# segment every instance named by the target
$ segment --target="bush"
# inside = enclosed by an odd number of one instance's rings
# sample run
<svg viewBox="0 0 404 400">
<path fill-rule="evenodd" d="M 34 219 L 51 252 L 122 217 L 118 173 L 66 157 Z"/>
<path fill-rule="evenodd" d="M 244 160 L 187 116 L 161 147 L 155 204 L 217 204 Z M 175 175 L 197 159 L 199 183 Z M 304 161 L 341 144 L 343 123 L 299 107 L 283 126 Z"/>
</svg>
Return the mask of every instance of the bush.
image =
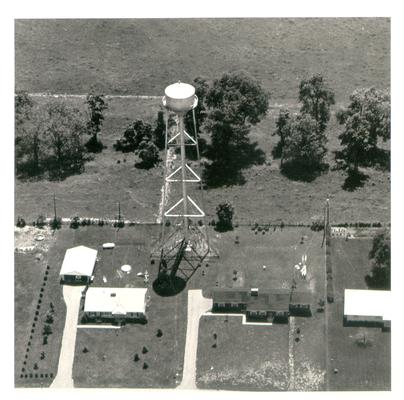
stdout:
<svg viewBox="0 0 404 400">
<path fill-rule="evenodd" d="M 136 164 L 137 167 L 148 169 L 155 166 L 159 161 L 159 154 L 157 146 L 153 143 L 149 141 L 142 141 L 139 146 L 138 157 L 140 158 L 141 162 Z"/>
<path fill-rule="evenodd" d="M 148 365 L 145 361 L 143 364 L 143 369 L 147 369 L 148 367 Z"/>
<path fill-rule="evenodd" d="M 145 354 L 148 352 L 148 349 L 144 346 L 142 350 L 142 353 Z"/>
<path fill-rule="evenodd" d="M 320 219 L 313 221 L 310 228 L 313 231 L 320 231 L 324 229 L 324 221 Z"/>
<path fill-rule="evenodd" d="M 52 334 L 52 330 L 50 325 L 49 324 L 45 324 L 43 330 L 42 334 L 45 336 L 49 336 L 48 335 Z"/>
<path fill-rule="evenodd" d="M 46 219 L 43 215 L 39 215 L 36 221 L 36 224 L 35 224 L 38 228 L 42 229 L 45 225 L 46 223 Z"/>
<path fill-rule="evenodd" d="M 102 227 L 102 225 L 103 227 L 105 223 L 103 219 L 99 219 L 98 222 L 98 226 Z"/>
<path fill-rule="evenodd" d="M 26 226 L 26 222 L 25 221 L 22 217 L 18 216 L 17 219 L 17 221 L 16 226 L 20 228 L 22 228 Z"/>
<path fill-rule="evenodd" d="M 46 324 L 50 324 L 53 323 L 54 320 L 52 315 L 48 313 L 47 315 L 46 313 L 46 318 L 45 322 Z"/>
<path fill-rule="evenodd" d="M 76 217 L 73 217 L 70 224 L 70 228 L 75 229 L 77 229 L 80 225 L 80 220 L 78 216 L 74 216 Z"/>
<path fill-rule="evenodd" d="M 113 226 L 118 228 L 122 228 L 126 225 L 125 224 L 123 220 L 119 220 L 119 221 L 114 222 Z"/>
<path fill-rule="evenodd" d="M 163 336 L 163 333 L 161 329 L 158 329 L 157 332 L 156 336 L 160 338 L 161 337 Z"/>
<path fill-rule="evenodd" d="M 232 230 L 233 226 L 232 221 L 234 213 L 234 209 L 230 202 L 223 202 L 225 203 L 220 203 L 216 208 L 216 213 L 218 218 L 218 222 L 216 228 L 217 230 L 222 231 Z"/>
<path fill-rule="evenodd" d="M 54 230 L 60 229 L 62 225 L 62 219 L 59 217 L 57 217 L 53 219 L 50 224 L 51 228 Z"/>
</svg>

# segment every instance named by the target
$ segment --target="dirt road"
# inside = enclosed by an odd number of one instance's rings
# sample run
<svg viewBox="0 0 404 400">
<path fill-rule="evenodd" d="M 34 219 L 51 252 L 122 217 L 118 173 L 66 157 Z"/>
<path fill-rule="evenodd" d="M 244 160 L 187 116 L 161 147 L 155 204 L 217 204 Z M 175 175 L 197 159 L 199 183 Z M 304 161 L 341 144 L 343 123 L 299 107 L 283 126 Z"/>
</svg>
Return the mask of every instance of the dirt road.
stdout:
<svg viewBox="0 0 404 400">
<path fill-rule="evenodd" d="M 77 325 L 81 293 L 85 286 L 72 286 L 64 285 L 63 290 L 64 301 L 65 301 L 67 310 L 65 324 L 63 334 L 61 350 L 58 367 L 58 371 L 56 376 L 50 387 L 53 388 L 73 388 L 74 386 L 72 375 L 73 364 L 75 351 L 75 346 L 77 330 Z"/>
<path fill-rule="evenodd" d="M 208 299 L 202 296 L 202 290 L 189 290 L 188 293 L 187 327 L 186 341 L 184 359 L 183 376 L 181 384 L 176 389 L 197 389 L 196 384 L 196 363 L 198 339 L 199 320 L 204 313 L 212 308 L 212 299 Z"/>
</svg>

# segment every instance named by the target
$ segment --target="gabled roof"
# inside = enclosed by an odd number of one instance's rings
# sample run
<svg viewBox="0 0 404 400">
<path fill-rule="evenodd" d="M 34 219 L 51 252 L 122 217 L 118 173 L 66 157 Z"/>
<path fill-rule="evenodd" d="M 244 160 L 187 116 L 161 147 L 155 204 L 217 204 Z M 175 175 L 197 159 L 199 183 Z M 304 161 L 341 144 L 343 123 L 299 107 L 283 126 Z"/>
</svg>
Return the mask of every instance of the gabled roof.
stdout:
<svg viewBox="0 0 404 400">
<path fill-rule="evenodd" d="M 145 313 L 145 304 L 147 288 L 120 288 L 98 287 L 90 287 L 86 293 L 84 308 L 84 312 L 107 312 L 116 315 L 124 315 L 130 312 Z"/>
<path fill-rule="evenodd" d="M 382 290 L 365 290 L 345 289 L 344 300 L 344 315 L 370 317 L 380 317 L 384 320 L 391 320 L 392 308 L 391 292 Z"/>
<path fill-rule="evenodd" d="M 72 275 L 91 276 L 93 272 L 97 256 L 97 250 L 92 249 L 85 246 L 76 246 L 78 247 L 71 248 L 66 251 L 65 255 L 60 272 L 60 275 Z"/>
</svg>

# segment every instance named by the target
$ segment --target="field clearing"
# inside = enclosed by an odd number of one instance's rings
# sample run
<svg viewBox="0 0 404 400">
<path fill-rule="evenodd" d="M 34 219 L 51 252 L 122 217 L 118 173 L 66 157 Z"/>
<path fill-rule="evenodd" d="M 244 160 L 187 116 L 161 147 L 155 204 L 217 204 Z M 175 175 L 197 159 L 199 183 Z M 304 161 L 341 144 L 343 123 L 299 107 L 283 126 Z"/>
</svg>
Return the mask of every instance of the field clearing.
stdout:
<svg viewBox="0 0 404 400">
<path fill-rule="evenodd" d="M 66 241 L 57 231 L 54 236 L 47 236 L 40 246 L 48 246 L 49 251 L 37 250 L 29 252 L 15 254 L 15 369 L 15 387 L 48 387 L 56 375 L 58 365 L 59 355 L 65 319 L 66 307 L 63 299 L 62 288 L 59 282 L 59 271 L 63 259 Z M 48 343 L 44 345 L 42 333 L 45 324 L 46 314 L 51 310 L 50 303 L 54 305 L 53 321 L 50 325 L 53 333 L 48 336 Z M 45 358 L 40 360 L 41 352 L 44 352 Z M 33 369 L 36 362 L 39 369 Z M 42 259 L 36 260 L 40 253 Z M 28 347 L 30 352 L 25 352 Z M 26 364 L 22 365 L 25 359 Z M 23 373 L 22 368 L 26 368 Z M 23 374 L 24 378 L 19 377 Z"/>
<path fill-rule="evenodd" d="M 330 362 L 329 385 L 329 390 L 391 390 L 391 335 L 387 332 L 382 332 L 380 328 L 350 327 L 343 327 L 343 297 L 345 288 L 356 289 L 367 289 L 364 278 L 371 270 L 368 255 L 372 245 L 372 239 L 351 240 L 347 241 L 341 239 L 331 239 L 331 248 L 335 293 L 335 303 L 328 306 L 328 341 Z M 359 346 L 365 336 L 370 345 L 366 347 Z M 339 369 L 337 374 L 331 373 L 334 368 Z"/>
<path fill-rule="evenodd" d="M 15 62 L 16 88 L 32 92 L 75 93 L 86 93 L 93 84 L 106 93 L 159 95 L 164 87 L 177 80 L 190 81 L 199 75 L 212 79 L 219 77 L 223 72 L 244 69 L 260 80 L 278 102 L 295 98 L 299 82 L 303 77 L 318 72 L 325 74 L 336 91 L 338 102 L 343 101 L 354 88 L 373 86 L 380 88 L 389 88 L 390 50 L 390 21 L 386 18 L 353 18 L 239 19 L 181 19 L 180 23 L 175 19 L 67 20 L 15 20 Z"/>
<path fill-rule="evenodd" d="M 117 152 L 111 147 L 121 135 L 128 123 L 138 117 L 153 124 L 161 104 L 158 99 L 131 99 L 114 98 L 108 100 L 109 108 L 105 113 L 105 119 L 100 138 L 107 147 L 101 154 L 96 154 L 94 160 L 87 163 L 83 174 L 69 177 L 63 181 L 58 182 L 45 180 L 33 182 L 15 180 L 15 216 L 20 215 L 31 223 L 41 213 L 49 217 L 53 215 L 53 193 L 56 193 L 58 214 L 64 217 L 71 217 L 75 215 L 109 218 L 115 218 L 117 214 L 117 202 L 121 201 L 121 211 L 124 218 L 144 222 L 155 222 L 157 217 L 163 180 L 162 162 L 150 171 L 134 168 L 134 154 Z M 279 160 L 272 160 L 271 153 L 278 139 L 271 135 L 275 128 L 275 121 L 278 114 L 278 108 L 271 108 L 263 121 L 251 130 L 250 139 L 259 143 L 259 147 L 265 151 L 267 160 L 271 160 L 271 165 L 254 166 L 243 172 L 247 182 L 243 185 L 237 185 L 207 190 L 205 194 L 206 210 L 209 220 L 214 217 L 217 204 L 230 199 L 235 208 L 235 219 L 241 223 L 267 222 L 282 220 L 286 223 L 303 223 L 310 224 L 312 220 L 323 215 L 324 200 L 329 196 L 331 203 L 331 223 L 338 223 L 351 221 L 390 222 L 390 197 L 385 195 L 390 192 L 390 173 L 377 170 L 368 170 L 369 179 L 364 186 L 352 192 L 341 190 L 345 177 L 340 171 L 331 171 L 309 183 L 294 181 L 282 175 L 279 170 Z M 337 136 L 340 131 L 333 115 L 327 133 L 329 141 L 329 161 L 332 162 L 332 152 L 338 148 Z M 54 99 L 50 101 L 65 101 L 70 104 L 83 109 L 84 99 L 70 98 L 68 99 Z M 36 102 L 42 103 L 50 99 L 35 98 Z M 289 106 L 293 110 L 297 110 L 295 102 Z M 165 157 L 161 151 L 161 158 Z"/>
</svg>

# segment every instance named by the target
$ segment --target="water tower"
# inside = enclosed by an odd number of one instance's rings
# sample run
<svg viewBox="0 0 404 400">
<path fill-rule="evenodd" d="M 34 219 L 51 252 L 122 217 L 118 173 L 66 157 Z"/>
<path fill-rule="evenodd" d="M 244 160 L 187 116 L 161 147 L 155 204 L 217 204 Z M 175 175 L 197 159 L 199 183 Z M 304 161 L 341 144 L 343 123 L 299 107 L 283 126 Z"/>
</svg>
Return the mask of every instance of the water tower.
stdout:
<svg viewBox="0 0 404 400">
<path fill-rule="evenodd" d="M 175 278 L 179 277 L 186 282 L 201 264 L 209 252 L 209 243 L 204 219 L 205 215 L 203 204 L 203 184 L 199 170 L 200 159 L 197 130 L 194 110 L 198 104 L 198 99 L 195 93 L 195 88 L 189 84 L 180 82 L 167 86 L 162 101 L 165 111 L 165 158 L 164 181 L 162 197 L 161 216 L 162 231 L 158 246 L 152 253 L 152 257 L 159 259 L 159 280 L 162 285 L 172 285 Z M 187 132 L 185 126 L 185 115 L 192 111 L 193 133 Z M 194 153 L 193 160 L 188 159 L 192 149 Z"/>
</svg>

